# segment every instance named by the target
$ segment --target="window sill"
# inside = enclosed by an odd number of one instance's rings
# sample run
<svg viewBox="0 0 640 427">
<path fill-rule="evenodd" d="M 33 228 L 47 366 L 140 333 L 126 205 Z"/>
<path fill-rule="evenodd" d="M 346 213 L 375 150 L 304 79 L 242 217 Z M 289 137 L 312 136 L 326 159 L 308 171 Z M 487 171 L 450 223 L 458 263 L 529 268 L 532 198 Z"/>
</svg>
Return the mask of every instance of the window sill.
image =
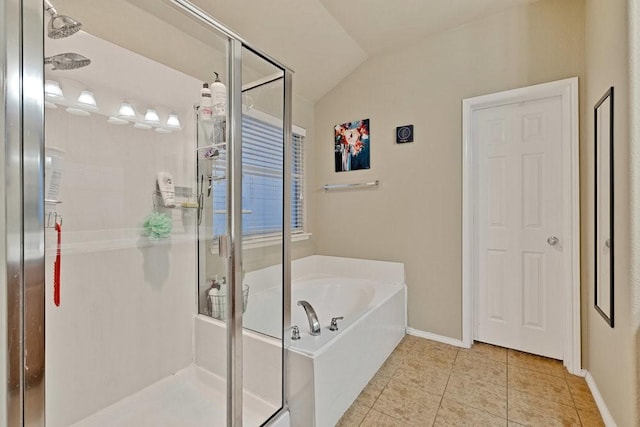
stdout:
<svg viewBox="0 0 640 427">
<path fill-rule="evenodd" d="M 264 236 L 243 238 L 243 249 L 250 249 L 271 246 L 281 244 L 282 240 L 282 235 L 268 235 Z M 291 242 L 295 242 L 299 241 L 308 240 L 312 234 L 303 232 L 301 233 L 296 233 L 291 235 Z"/>
<path fill-rule="evenodd" d="M 268 235 L 243 238 L 242 249 L 252 249 L 273 246 L 281 244 L 282 240 L 282 234 L 272 234 Z M 295 242 L 307 240 L 313 235 L 311 233 L 303 232 L 291 234 L 291 242 Z M 210 251 L 213 255 L 218 254 L 218 246 L 217 241 L 210 245 Z"/>
</svg>

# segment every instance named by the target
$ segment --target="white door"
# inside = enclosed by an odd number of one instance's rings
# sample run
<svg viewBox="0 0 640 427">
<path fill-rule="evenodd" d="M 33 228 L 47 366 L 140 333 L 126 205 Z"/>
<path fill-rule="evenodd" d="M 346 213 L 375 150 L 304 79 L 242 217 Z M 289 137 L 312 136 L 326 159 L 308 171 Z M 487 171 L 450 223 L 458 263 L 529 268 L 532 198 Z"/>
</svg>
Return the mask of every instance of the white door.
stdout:
<svg viewBox="0 0 640 427">
<path fill-rule="evenodd" d="M 472 118 L 472 142 L 477 152 L 475 219 L 477 261 L 474 265 L 475 285 L 475 327 L 474 336 L 476 340 L 558 359 L 563 359 L 563 277 L 562 238 L 563 233 L 562 168 L 562 99 L 559 95 L 544 98 L 481 109 L 474 112 Z"/>
</svg>

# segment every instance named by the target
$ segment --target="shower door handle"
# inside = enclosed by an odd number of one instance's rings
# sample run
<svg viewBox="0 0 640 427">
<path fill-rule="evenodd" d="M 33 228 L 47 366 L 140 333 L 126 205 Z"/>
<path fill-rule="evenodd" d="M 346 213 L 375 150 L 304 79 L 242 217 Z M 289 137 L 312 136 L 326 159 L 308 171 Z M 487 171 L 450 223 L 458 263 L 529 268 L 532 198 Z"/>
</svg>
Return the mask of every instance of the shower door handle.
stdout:
<svg viewBox="0 0 640 427">
<path fill-rule="evenodd" d="M 222 235 L 218 237 L 218 255 L 223 258 L 229 258 L 230 238 L 228 235 Z"/>
</svg>

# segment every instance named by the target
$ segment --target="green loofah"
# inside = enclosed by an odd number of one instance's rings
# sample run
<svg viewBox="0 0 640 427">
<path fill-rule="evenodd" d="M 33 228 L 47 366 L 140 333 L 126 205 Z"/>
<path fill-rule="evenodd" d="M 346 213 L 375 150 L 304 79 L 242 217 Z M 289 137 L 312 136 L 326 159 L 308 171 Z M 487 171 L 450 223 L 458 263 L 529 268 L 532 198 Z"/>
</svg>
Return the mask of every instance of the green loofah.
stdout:
<svg viewBox="0 0 640 427">
<path fill-rule="evenodd" d="M 156 212 L 152 212 L 146 219 L 143 224 L 144 232 L 150 239 L 163 239 L 169 237 L 172 229 L 172 219 L 168 216 L 164 214 Z"/>
</svg>

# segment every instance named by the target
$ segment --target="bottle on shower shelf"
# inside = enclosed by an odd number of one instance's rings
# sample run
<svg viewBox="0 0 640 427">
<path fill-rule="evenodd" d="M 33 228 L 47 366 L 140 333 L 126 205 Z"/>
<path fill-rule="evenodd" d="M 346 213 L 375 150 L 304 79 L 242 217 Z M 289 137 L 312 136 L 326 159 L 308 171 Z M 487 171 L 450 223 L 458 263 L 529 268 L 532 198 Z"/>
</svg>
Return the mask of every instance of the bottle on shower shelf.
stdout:
<svg viewBox="0 0 640 427">
<path fill-rule="evenodd" d="M 217 72 L 214 72 L 215 76 L 215 81 L 211 85 L 211 96 L 213 115 L 216 117 L 222 117 L 226 116 L 226 112 L 227 92 L 225 85 L 221 81 Z"/>
<path fill-rule="evenodd" d="M 227 92 L 225 85 L 221 81 L 217 72 L 214 72 L 215 76 L 215 80 L 211 85 L 213 118 L 214 122 L 214 127 L 212 137 L 212 143 L 215 145 L 223 144 L 226 139 L 226 114 Z"/>
<path fill-rule="evenodd" d="M 213 116 L 212 103 L 212 93 L 208 83 L 204 83 L 200 93 L 201 97 L 199 110 L 199 114 L 201 119 L 207 121 L 211 121 Z"/>
<path fill-rule="evenodd" d="M 218 280 L 218 276 L 216 274 L 213 278 L 208 281 L 210 286 L 207 292 L 207 306 L 208 314 L 213 316 L 216 309 L 215 305 L 221 289 L 221 285 Z"/>
</svg>

